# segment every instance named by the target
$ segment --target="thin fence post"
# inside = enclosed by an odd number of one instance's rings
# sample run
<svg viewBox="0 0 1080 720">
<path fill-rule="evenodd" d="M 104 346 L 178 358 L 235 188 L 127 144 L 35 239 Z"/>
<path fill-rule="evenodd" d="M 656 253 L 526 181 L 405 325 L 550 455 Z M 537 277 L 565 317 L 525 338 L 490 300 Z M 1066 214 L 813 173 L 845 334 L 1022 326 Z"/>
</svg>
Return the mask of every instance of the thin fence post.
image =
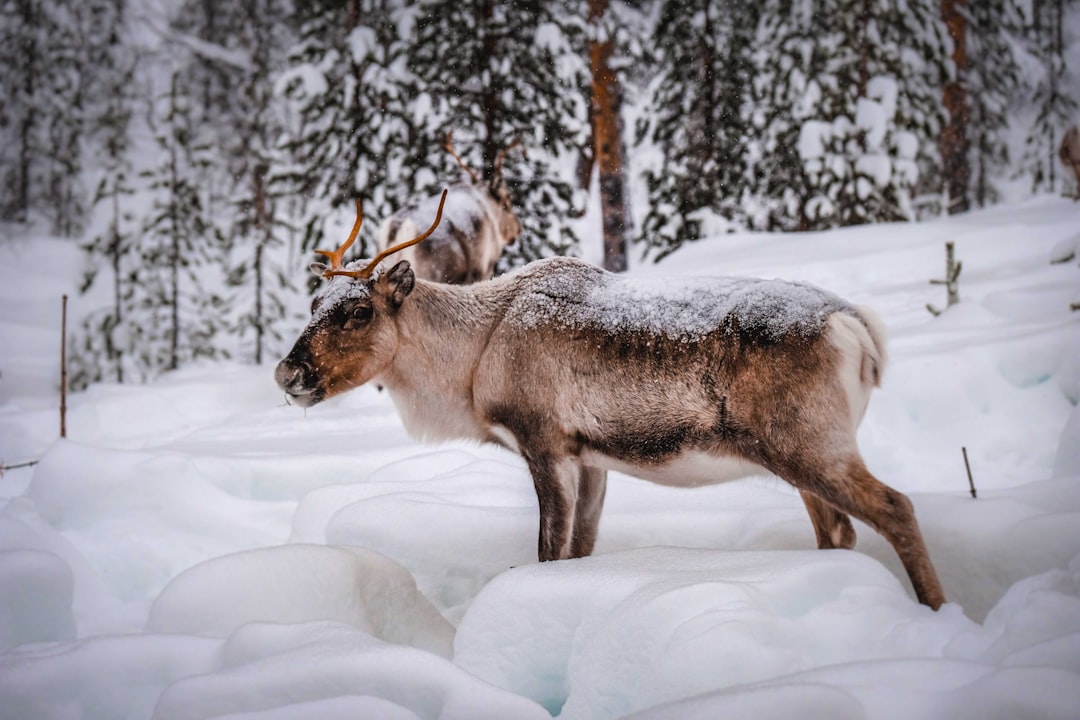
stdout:
<svg viewBox="0 0 1080 720">
<path fill-rule="evenodd" d="M 60 404 L 60 438 L 66 438 L 66 403 L 67 381 L 66 352 L 66 326 L 67 304 L 68 297 L 65 293 L 62 297 L 62 327 L 61 350 L 61 373 Z"/>
</svg>

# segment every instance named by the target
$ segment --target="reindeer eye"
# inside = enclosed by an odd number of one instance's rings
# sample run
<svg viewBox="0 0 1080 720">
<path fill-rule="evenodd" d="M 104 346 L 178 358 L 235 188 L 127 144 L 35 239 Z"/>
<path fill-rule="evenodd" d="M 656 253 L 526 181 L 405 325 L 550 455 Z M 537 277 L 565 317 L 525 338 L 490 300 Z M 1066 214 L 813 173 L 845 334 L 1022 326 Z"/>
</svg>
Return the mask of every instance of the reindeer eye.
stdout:
<svg viewBox="0 0 1080 720">
<path fill-rule="evenodd" d="M 345 324 L 346 329 L 354 329 L 360 327 L 370 321 L 373 315 L 373 309 L 371 305 L 362 304 L 356 306 L 351 309 L 347 317 Z"/>
</svg>

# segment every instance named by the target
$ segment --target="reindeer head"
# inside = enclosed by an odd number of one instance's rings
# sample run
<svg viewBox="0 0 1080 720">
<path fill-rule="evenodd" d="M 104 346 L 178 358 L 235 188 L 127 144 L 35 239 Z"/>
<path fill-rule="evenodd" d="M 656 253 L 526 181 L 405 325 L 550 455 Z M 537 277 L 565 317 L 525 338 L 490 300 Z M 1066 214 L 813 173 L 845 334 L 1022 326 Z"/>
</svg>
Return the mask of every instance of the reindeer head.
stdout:
<svg viewBox="0 0 1080 720">
<path fill-rule="evenodd" d="M 388 256 L 425 239 L 435 230 L 441 220 L 446 194 L 444 190 L 435 221 L 428 230 L 414 238 L 386 249 L 361 268 L 345 267 L 343 263 L 344 254 L 355 241 L 363 219 L 361 204 L 357 199 L 357 219 L 345 243 L 333 251 L 316 250 L 330 259 L 329 265 L 317 262 L 310 266 L 312 271 L 327 280 L 312 301 L 311 319 L 289 353 L 275 369 L 275 380 L 293 404 L 307 407 L 363 384 L 384 371 L 393 359 L 397 345 L 397 313 L 415 285 L 415 276 L 408 262 L 402 261 L 385 271 L 378 264 Z"/>
<path fill-rule="evenodd" d="M 520 138 L 516 138 L 497 154 L 491 178 L 486 184 L 472 169 L 468 167 L 452 147 L 452 132 L 448 132 L 445 137 L 443 147 L 451 155 L 466 174 L 475 188 L 484 190 L 491 200 L 496 211 L 499 232 L 506 245 L 513 244 L 523 231 L 520 221 L 513 208 L 512 200 L 503 173 L 503 163 L 507 154 L 521 143 Z"/>
</svg>

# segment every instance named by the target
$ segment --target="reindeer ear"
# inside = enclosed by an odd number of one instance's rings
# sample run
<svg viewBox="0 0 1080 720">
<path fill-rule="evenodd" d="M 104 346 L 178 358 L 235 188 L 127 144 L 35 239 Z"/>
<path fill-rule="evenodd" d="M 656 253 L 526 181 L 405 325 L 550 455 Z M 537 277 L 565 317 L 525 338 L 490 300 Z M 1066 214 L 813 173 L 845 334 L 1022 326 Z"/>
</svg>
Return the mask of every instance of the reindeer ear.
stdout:
<svg viewBox="0 0 1080 720">
<path fill-rule="evenodd" d="M 320 277 L 323 277 L 325 272 L 329 270 L 330 266 L 322 262 L 314 261 L 309 266 L 309 270 L 314 274 Z"/>
<path fill-rule="evenodd" d="M 415 274 L 408 261 L 402 260 L 395 265 L 385 276 L 384 282 L 388 283 L 391 292 L 389 296 L 392 305 L 396 308 L 401 306 L 407 296 L 411 293 L 415 286 Z"/>
</svg>

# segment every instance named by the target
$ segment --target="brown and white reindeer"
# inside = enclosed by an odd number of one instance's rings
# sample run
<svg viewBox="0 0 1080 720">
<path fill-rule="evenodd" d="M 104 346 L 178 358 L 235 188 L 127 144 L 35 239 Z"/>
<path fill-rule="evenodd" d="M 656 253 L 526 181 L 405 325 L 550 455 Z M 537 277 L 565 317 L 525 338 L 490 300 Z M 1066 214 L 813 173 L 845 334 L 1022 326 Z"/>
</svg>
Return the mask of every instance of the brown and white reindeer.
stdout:
<svg viewBox="0 0 1080 720">
<path fill-rule="evenodd" d="M 343 268 L 340 261 L 362 222 L 359 207 L 357 223 L 347 243 L 311 268 L 328 280 L 313 301 L 311 321 L 276 370 L 275 379 L 293 404 L 307 407 L 371 381 L 388 389 L 409 433 L 424 440 L 459 438 L 500 444 L 522 455 L 532 475 L 540 511 L 538 558 L 543 561 L 586 556 L 593 552 L 609 469 L 672 486 L 711 485 L 763 467 L 797 488 L 808 510 L 820 548 L 851 548 L 856 541 L 850 515 L 879 531 L 899 554 L 920 602 L 937 609 L 945 600 L 908 498 L 875 478 L 867 469 L 856 445 L 856 433 L 873 387 L 879 384 L 886 358 L 884 330 L 874 315 L 812 285 L 772 280 L 705 278 L 658 282 L 615 275 L 575 259 L 559 257 L 538 261 L 492 280 L 460 287 L 421 280 L 405 260 L 385 269 L 378 262 L 402 248 L 390 247 L 362 268 Z M 443 212 L 441 204 L 433 226 L 410 242 L 417 243 L 433 233 Z"/>
<path fill-rule="evenodd" d="M 402 258 L 409 261 L 418 277 L 435 282 L 458 284 L 467 284 L 491 278 L 505 247 L 515 242 L 521 232 L 520 220 L 515 213 L 503 173 L 503 163 L 507 153 L 519 143 L 518 139 L 499 152 L 495 160 L 492 177 L 487 183 L 467 166 L 453 148 L 451 134 L 447 133 L 443 147 L 457 162 L 467 177 L 448 187 L 446 219 L 423 245 L 411 246 L 403 252 Z M 434 212 L 438 198 L 431 198 L 424 202 L 403 208 L 382 223 L 377 240 L 380 251 L 416 235 L 422 225 Z"/>
</svg>

